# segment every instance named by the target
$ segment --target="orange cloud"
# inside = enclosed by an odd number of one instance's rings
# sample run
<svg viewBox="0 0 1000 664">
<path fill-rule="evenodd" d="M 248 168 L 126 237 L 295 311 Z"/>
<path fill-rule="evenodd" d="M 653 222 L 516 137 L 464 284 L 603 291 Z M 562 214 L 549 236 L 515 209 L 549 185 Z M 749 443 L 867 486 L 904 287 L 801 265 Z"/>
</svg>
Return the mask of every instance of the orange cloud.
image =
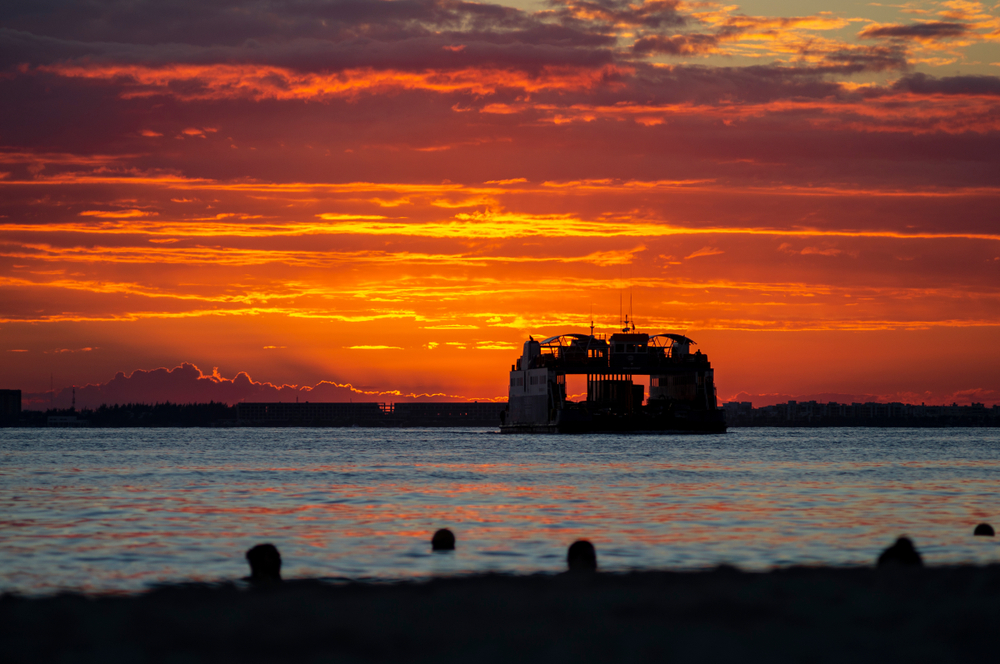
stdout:
<svg viewBox="0 0 1000 664">
<path fill-rule="evenodd" d="M 356 345 L 347 347 L 348 349 L 353 350 L 403 350 L 403 348 L 398 346 L 374 345 Z"/>
<path fill-rule="evenodd" d="M 155 95 L 171 95 L 187 101 L 229 99 L 233 98 L 291 100 L 326 99 L 340 97 L 354 98 L 362 94 L 380 94 L 398 90 L 422 90 L 441 93 L 466 92 L 478 95 L 494 94 L 499 88 L 512 88 L 530 92 L 549 90 L 587 90 L 630 71 L 628 67 L 608 66 L 598 69 L 548 65 L 532 76 L 516 69 L 482 68 L 422 71 L 381 70 L 365 67 L 330 73 L 299 72 L 283 67 L 245 64 L 169 65 L 154 67 L 144 65 L 94 64 L 63 64 L 38 66 L 38 70 L 64 77 L 118 81 L 126 86 L 123 99 Z"/>
<path fill-rule="evenodd" d="M 710 247 L 706 246 L 696 251 L 685 257 L 685 260 L 691 259 L 693 258 L 710 256 L 723 254 L 725 252 L 717 248 Z"/>
<path fill-rule="evenodd" d="M 78 216 L 86 216 L 107 219 L 126 219 L 150 216 L 154 216 L 158 213 L 135 209 L 130 209 L 126 210 L 110 210 L 106 211 L 98 210 L 89 210 L 80 212 Z"/>
</svg>

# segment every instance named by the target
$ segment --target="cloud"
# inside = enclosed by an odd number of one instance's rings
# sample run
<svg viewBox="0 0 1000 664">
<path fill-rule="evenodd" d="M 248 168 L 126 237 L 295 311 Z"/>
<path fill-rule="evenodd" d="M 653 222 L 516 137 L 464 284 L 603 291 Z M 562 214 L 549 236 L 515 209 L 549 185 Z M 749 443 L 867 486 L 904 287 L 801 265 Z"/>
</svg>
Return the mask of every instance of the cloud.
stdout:
<svg viewBox="0 0 1000 664">
<path fill-rule="evenodd" d="M 633 51 L 640 54 L 692 55 L 709 53 L 716 50 L 720 39 L 717 35 L 703 34 L 682 34 L 678 35 L 666 36 L 657 35 L 644 37 L 636 41 L 633 46 Z"/>
<path fill-rule="evenodd" d="M 458 324 L 453 323 L 449 324 L 442 324 L 423 326 L 423 329 L 438 330 L 474 330 L 479 329 L 479 325 L 465 324 Z"/>
<path fill-rule="evenodd" d="M 804 247 L 799 254 L 806 255 L 812 255 L 835 256 L 842 254 L 843 250 L 831 248 Z"/>
<path fill-rule="evenodd" d="M 473 66 L 537 70 L 547 64 L 598 66 L 610 62 L 615 38 L 601 23 L 565 20 L 567 13 L 531 13 L 497 5 L 429 0 L 341 2 L 304 1 L 275 7 L 223 2 L 195 11 L 192 3 L 171 5 L 169 21 L 152 8 L 123 14 L 115 11 L 117 3 L 96 1 L 87 8 L 94 10 L 93 22 L 68 21 L 74 8 L 66 2 L 58 12 L 10 12 L 0 21 L 0 68 L 72 61 L 156 66 L 184 64 L 203 65 L 230 63 L 284 67 L 299 72 L 341 71 L 364 65 L 377 70 L 402 67 L 412 71 Z"/>
<path fill-rule="evenodd" d="M 245 372 L 239 372 L 232 378 L 226 378 L 216 369 L 208 375 L 192 363 L 183 363 L 177 367 L 135 371 L 130 374 L 119 372 L 108 382 L 61 389 L 54 396 L 48 392 L 28 393 L 23 396 L 24 409 L 46 409 L 51 400 L 56 408 L 69 408 L 74 389 L 77 409 L 94 408 L 104 405 L 139 403 L 207 403 L 211 401 L 233 404 L 243 401 L 251 402 L 292 401 L 338 402 L 343 401 L 411 401 L 415 400 L 466 401 L 464 396 L 442 393 L 430 394 L 402 393 L 398 390 L 376 390 L 355 388 L 350 384 L 322 381 L 310 386 L 284 385 L 255 381 Z"/>
<path fill-rule="evenodd" d="M 964 23 L 946 22 L 926 22 L 905 25 L 897 24 L 873 24 L 858 33 L 859 38 L 867 39 L 882 38 L 904 39 L 922 41 L 935 41 L 943 39 L 953 39 L 967 35 L 972 31 L 970 26 Z"/>
<path fill-rule="evenodd" d="M 60 12 L 44 12 L 15 5 L 5 9 L 3 20 L 8 27 L 46 35 L 50 38 L 112 43 L 126 41 L 149 45 L 191 43 L 207 46 L 229 46 L 244 45 L 248 48 L 260 48 L 268 42 L 295 37 L 318 40 L 327 39 L 351 40 L 364 38 L 405 39 L 427 34 L 429 30 L 444 32 L 463 29 L 471 31 L 512 31 L 537 27 L 539 23 L 520 10 L 499 5 L 426 0 L 391 1 L 303 0 L 293 3 L 270 3 L 248 4 L 234 0 L 220 0 L 208 3 L 171 3 L 168 8 L 151 7 L 140 10 L 113 0 L 63 2 Z"/>
<path fill-rule="evenodd" d="M 512 58 L 510 62 L 463 62 L 450 66 L 432 63 L 416 72 L 406 64 L 407 57 L 403 56 L 389 66 L 375 67 L 373 63 L 334 71 L 304 72 L 275 64 L 203 64 L 156 66 L 145 64 L 124 64 L 64 63 L 41 66 L 40 71 L 65 78 L 112 82 L 121 88 L 120 97 L 127 99 L 155 96 L 172 96 L 186 101 L 235 99 L 264 100 L 330 100 L 339 98 L 356 99 L 361 96 L 403 91 L 425 91 L 443 94 L 470 93 L 477 95 L 492 95 L 505 88 L 519 89 L 527 92 L 592 89 L 622 74 L 622 70 L 611 65 L 593 67 L 591 63 L 565 63 L 546 57 L 534 64 Z M 203 130 L 186 127 L 182 135 L 203 137 Z"/>
<path fill-rule="evenodd" d="M 778 251 L 794 255 L 812 255 L 835 256 L 845 253 L 842 249 L 828 247 L 822 248 L 808 246 L 800 250 L 795 249 L 790 243 L 783 243 L 778 247 Z"/>
<path fill-rule="evenodd" d="M 126 210 L 88 210 L 79 212 L 79 216 L 92 217 L 104 219 L 125 219 L 138 218 L 156 215 L 156 213 L 135 209 L 128 209 Z"/>
<path fill-rule="evenodd" d="M 1000 389 L 994 389 L 978 387 L 954 391 L 949 397 L 945 397 L 944 403 L 952 402 L 961 404 L 978 403 L 1000 404 Z"/>
<path fill-rule="evenodd" d="M 642 56 L 652 55 L 691 56 L 715 54 L 731 56 L 758 57 L 764 54 L 786 59 L 789 54 L 797 53 L 800 61 L 822 60 L 824 55 L 833 51 L 850 50 L 852 46 L 827 38 L 817 38 L 816 33 L 843 28 L 849 24 L 848 19 L 827 15 L 787 17 L 749 16 L 734 12 L 736 6 L 722 7 L 717 6 L 707 11 L 694 12 L 700 28 L 709 30 L 701 32 L 690 32 L 643 34 L 632 44 L 632 53 Z M 833 68 L 821 65 L 814 68 L 816 73 L 831 72 L 854 73 L 863 69 Z"/>
<path fill-rule="evenodd" d="M 907 69 L 909 65 L 906 51 L 896 46 L 845 46 L 821 53 L 821 64 L 813 68 L 817 72 L 852 74 L 866 72 L 882 72 Z"/>
<path fill-rule="evenodd" d="M 893 83 L 892 89 L 923 95 L 985 96 L 1000 96 L 1000 76 L 975 75 L 943 77 L 939 78 L 922 73 L 915 73 L 901 78 Z"/>
<path fill-rule="evenodd" d="M 724 251 L 717 248 L 706 246 L 696 251 L 685 257 L 685 260 L 699 257 L 703 257 L 717 255 L 725 253 Z"/>
<path fill-rule="evenodd" d="M 315 215 L 318 217 L 328 221 L 361 220 L 377 220 L 386 219 L 387 217 L 380 215 L 350 214 L 342 213 L 323 213 Z"/>
<path fill-rule="evenodd" d="M 305 1 L 279 7 L 222 2 L 202 8 L 174 6 L 168 16 L 156 11 L 123 11 L 117 1 L 64 6 L 60 12 L 9 12 L 0 31 L 0 69 L 7 53 L 10 67 L 25 68 L 27 74 L 46 72 L 63 77 L 104 81 L 118 87 L 125 98 L 168 94 L 183 99 L 325 99 L 403 89 L 496 95 L 507 87 L 531 91 L 588 90 L 628 81 L 633 71 L 654 79 L 666 73 L 634 63 L 634 56 L 707 54 L 728 43 L 749 41 L 773 50 L 773 55 L 801 54 L 797 67 L 780 66 L 794 76 L 848 73 L 897 67 L 900 51 L 864 52 L 843 42 L 813 39 L 812 32 L 833 30 L 847 25 L 846 19 L 830 16 L 770 17 L 735 14 L 730 7 L 700 12 L 671 0 L 641 3 L 607 0 L 601 2 L 555 1 L 554 8 L 533 12 L 498 5 L 431 0 L 340 2 Z M 701 31 L 676 32 L 696 23 Z M 211 30 L 216 21 L 226 30 Z"/>
<path fill-rule="evenodd" d="M 478 341 L 476 345 L 477 350 L 500 350 L 509 351 L 517 349 L 517 345 L 512 343 L 492 341 Z"/>
<path fill-rule="evenodd" d="M 556 8 L 552 13 L 571 25 L 616 25 L 651 28 L 674 27 L 686 24 L 690 19 L 679 11 L 679 0 L 651 0 L 640 4 L 627 0 L 551 0 L 551 4 Z"/>
<path fill-rule="evenodd" d="M 398 346 L 378 345 L 355 345 L 347 347 L 348 349 L 355 350 L 401 350 L 404 348 Z"/>
</svg>

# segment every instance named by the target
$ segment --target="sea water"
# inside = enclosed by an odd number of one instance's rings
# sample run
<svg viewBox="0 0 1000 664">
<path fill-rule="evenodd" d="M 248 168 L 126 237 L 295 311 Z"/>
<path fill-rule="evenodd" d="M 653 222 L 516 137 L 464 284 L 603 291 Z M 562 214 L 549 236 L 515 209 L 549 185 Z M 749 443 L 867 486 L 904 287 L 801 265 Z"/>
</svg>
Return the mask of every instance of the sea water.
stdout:
<svg viewBox="0 0 1000 664">
<path fill-rule="evenodd" d="M 602 570 L 662 569 L 686 570 L 728 564 L 753 571 L 791 565 L 869 565 L 898 535 L 910 535 L 929 565 L 1000 562 L 998 538 L 972 537 L 973 526 L 984 520 L 1000 527 L 1000 429 L 738 429 L 716 436 L 593 435 L 587 436 L 500 435 L 493 429 L 0 429 L 0 591 L 40 595 L 67 589 L 101 592 L 136 591 L 158 583 L 236 579 L 248 574 L 243 552 L 256 543 L 271 542 L 282 552 L 284 577 L 385 580 L 481 572 L 554 573 L 564 570 L 566 547 L 578 538 L 594 542 Z M 442 526 L 454 530 L 458 543 L 453 553 L 431 554 L 430 535 Z"/>
</svg>

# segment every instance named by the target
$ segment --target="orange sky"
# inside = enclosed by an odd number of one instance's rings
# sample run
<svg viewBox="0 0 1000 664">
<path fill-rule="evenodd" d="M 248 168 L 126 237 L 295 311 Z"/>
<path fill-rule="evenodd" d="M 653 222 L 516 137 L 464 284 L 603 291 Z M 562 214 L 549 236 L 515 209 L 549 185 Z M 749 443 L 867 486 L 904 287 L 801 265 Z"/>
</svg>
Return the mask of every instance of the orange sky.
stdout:
<svg viewBox="0 0 1000 664">
<path fill-rule="evenodd" d="M 678 331 L 693 337 L 715 365 L 719 397 L 766 403 L 798 397 L 1000 404 L 1000 3 L 912 2 L 904 6 L 764 0 L 743 4 L 553 0 L 502 5 L 421 0 L 353 2 L 128 4 L 106 0 L 44 8 L 15 2 L 0 13 L 0 388 L 22 388 L 30 404 L 46 405 L 47 389 L 107 383 L 117 374 L 194 364 L 189 373 L 145 373 L 116 390 L 80 390 L 91 400 L 202 399 L 178 378 L 181 374 L 215 385 L 239 375 L 277 386 L 347 385 L 326 398 L 397 400 L 420 394 L 484 399 L 505 397 L 506 373 L 526 336 L 587 331 L 592 316 L 601 333 L 617 326 L 621 293 L 643 332 Z"/>
</svg>

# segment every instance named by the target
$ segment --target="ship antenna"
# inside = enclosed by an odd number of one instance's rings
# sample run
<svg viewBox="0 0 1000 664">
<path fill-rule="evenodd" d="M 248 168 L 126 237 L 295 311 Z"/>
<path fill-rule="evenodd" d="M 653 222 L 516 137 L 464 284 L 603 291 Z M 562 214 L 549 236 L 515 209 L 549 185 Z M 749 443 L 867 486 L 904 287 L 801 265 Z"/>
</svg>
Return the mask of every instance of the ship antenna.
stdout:
<svg viewBox="0 0 1000 664">
<path fill-rule="evenodd" d="M 634 312 L 632 302 L 633 298 L 631 282 L 630 285 L 630 314 L 632 318 L 632 330 L 635 331 L 634 316 Z"/>
<path fill-rule="evenodd" d="M 632 318 L 632 331 L 635 331 L 634 313 L 633 304 L 633 298 L 634 288 L 632 280 L 632 266 L 630 263 L 630 314 Z"/>
</svg>

